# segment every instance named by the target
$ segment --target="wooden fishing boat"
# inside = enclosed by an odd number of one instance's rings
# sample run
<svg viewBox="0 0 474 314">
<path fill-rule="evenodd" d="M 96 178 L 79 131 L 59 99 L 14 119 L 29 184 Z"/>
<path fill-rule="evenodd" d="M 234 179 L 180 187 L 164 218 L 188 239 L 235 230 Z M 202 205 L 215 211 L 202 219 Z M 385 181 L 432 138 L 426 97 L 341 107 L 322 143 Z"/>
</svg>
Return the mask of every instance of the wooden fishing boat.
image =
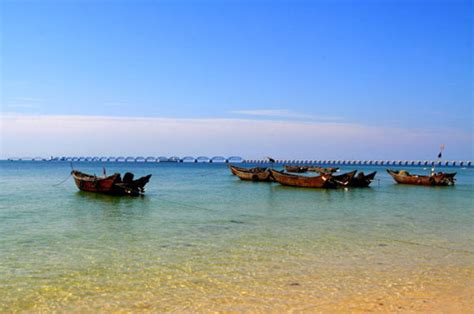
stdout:
<svg viewBox="0 0 474 314">
<path fill-rule="evenodd" d="M 298 187 L 315 188 L 334 188 L 338 186 L 338 183 L 333 180 L 331 174 L 325 174 L 317 176 L 303 176 L 291 174 L 276 170 L 270 169 L 271 174 L 275 181 L 283 185 L 290 186 Z"/>
<path fill-rule="evenodd" d="M 285 165 L 284 168 L 287 172 L 296 173 L 303 173 L 308 171 L 308 167 L 306 166 L 297 166 Z"/>
<path fill-rule="evenodd" d="M 76 186 L 82 191 L 100 193 L 114 195 L 125 195 L 136 196 L 141 195 L 145 192 L 144 187 L 149 181 L 151 175 L 145 176 L 133 181 L 134 174 L 127 172 L 122 179 L 119 173 L 108 176 L 99 176 L 86 174 L 76 170 L 72 170 L 71 174 L 74 179 Z"/>
<path fill-rule="evenodd" d="M 232 165 L 227 166 L 230 168 L 231 172 L 233 175 L 237 175 L 238 172 L 253 172 L 258 173 L 266 170 L 268 168 L 263 168 L 259 167 L 247 168 L 239 167 Z"/>
<path fill-rule="evenodd" d="M 239 177 L 241 180 L 252 181 L 257 181 L 272 182 L 273 178 L 268 168 L 262 168 L 258 167 L 254 168 L 243 168 L 230 165 L 230 170 L 231 168 L 232 173 Z"/>
<path fill-rule="evenodd" d="M 346 187 L 350 186 L 350 182 L 351 182 L 356 172 L 356 170 L 349 172 L 339 175 L 336 176 L 332 175 L 332 179 L 337 183 L 339 187 Z"/>
<path fill-rule="evenodd" d="M 376 174 L 376 171 L 373 172 L 367 175 L 366 175 L 362 172 L 360 172 L 356 175 L 357 170 L 354 170 L 354 171 L 344 174 L 333 176 L 334 179 L 340 182 L 348 182 L 347 186 L 352 187 L 368 187 L 373 180 Z"/>
<path fill-rule="evenodd" d="M 308 171 L 316 172 L 322 174 L 330 174 L 335 172 L 340 168 L 334 167 L 325 167 L 316 166 L 312 167 L 308 167 Z"/>
<path fill-rule="evenodd" d="M 456 173 L 447 173 L 439 172 L 435 174 L 429 175 L 413 175 L 403 170 L 398 171 L 387 169 L 387 171 L 393 178 L 397 183 L 402 184 L 418 185 L 431 186 L 449 186 L 455 184 L 455 177 Z"/>
</svg>

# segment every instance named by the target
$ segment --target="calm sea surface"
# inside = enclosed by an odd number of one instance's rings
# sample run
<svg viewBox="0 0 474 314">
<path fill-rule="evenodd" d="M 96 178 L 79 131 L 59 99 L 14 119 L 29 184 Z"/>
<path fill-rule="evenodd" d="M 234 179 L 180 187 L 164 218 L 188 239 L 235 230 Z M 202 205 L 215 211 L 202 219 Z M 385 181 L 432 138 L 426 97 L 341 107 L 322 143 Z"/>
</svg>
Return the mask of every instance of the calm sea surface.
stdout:
<svg viewBox="0 0 474 314">
<path fill-rule="evenodd" d="M 122 198 L 79 192 L 71 179 L 58 186 L 53 186 L 69 176 L 70 164 L 61 162 L 0 162 L 0 312 L 28 310 L 91 311 L 214 311 L 233 312 L 326 311 L 347 310 L 354 311 L 427 309 L 431 305 L 455 304 L 468 307 L 474 281 L 474 169 L 450 168 L 458 173 L 456 186 L 435 188 L 396 185 L 382 167 L 354 168 L 366 171 L 377 170 L 376 180 L 369 189 L 314 190 L 284 187 L 277 184 L 244 182 L 233 176 L 224 164 L 122 163 L 75 163 L 75 169 L 100 175 L 104 165 L 109 173 L 131 171 L 137 176 L 152 174 L 145 198 Z M 411 172 L 429 172 L 421 168 L 407 168 Z"/>
</svg>

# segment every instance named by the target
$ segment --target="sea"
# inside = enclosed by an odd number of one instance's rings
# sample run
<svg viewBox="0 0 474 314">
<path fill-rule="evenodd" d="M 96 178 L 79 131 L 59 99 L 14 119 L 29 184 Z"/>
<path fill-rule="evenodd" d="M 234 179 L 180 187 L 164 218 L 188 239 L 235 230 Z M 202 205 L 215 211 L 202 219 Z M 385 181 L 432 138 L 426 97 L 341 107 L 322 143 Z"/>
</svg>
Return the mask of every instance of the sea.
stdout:
<svg viewBox="0 0 474 314">
<path fill-rule="evenodd" d="M 365 172 L 377 171 L 376 179 L 369 188 L 328 190 L 287 187 L 274 183 L 244 182 L 231 174 L 226 164 L 212 163 L 109 163 L 77 162 L 72 165 L 76 170 L 101 175 L 104 167 L 108 173 L 131 171 L 137 176 L 153 174 L 144 197 L 116 197 L 79 191 L 70 176 L 71 165 L 67 162 L 0 161 L 0 312 L 195 312 L 254 313 L 309 312 L 426 311 L 465 312 L 474 309 L 474 168 L 437 168 L 438 171 L 457 171 L 457 185 L 449 187 L 431 187 L 398 185 L 380 166 L 343 166 L 340 171 L 361 170 Z M 403 167 L 411 173 L 429 174 L 429 169 L 419 167 Z"/>
</svg>

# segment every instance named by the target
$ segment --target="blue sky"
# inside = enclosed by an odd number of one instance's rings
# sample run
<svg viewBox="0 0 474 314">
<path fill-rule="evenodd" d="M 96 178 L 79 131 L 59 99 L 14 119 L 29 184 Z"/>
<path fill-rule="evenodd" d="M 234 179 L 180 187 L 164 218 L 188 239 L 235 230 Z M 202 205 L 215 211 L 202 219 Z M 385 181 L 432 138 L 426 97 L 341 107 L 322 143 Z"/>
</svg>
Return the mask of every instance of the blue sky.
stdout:
<svg viewBox="0 0 474 314">
<path fill-rule="evenodd" d="M 2 156 L 75 153 L 69 148 L 59 148 L 54 144 L 62 141 L 62 128 L 51 134 L 47 129 L 50 125 L 67 125 L 71 118 L 103 117 L 102 128 L 107 129 L 114 117 L 125 119 L 140 137 L 140 118 L 155 118 L 154 132 L 160 133 L 160 118 L 182 122 L 174 127 L 191 133 L 176 139 L 180 146 L 156 144 L 156 151 L 146 151 L 151 154 L 179 152 L 191 142 L 210 140 L 207 131 L 188 120 L 204 120 L 219 134 L 225 121 L 231 121 L 237 133 L 249 121 L 266 125 L 253 135 L 238 137 L 239 147 L 228 147 L 217 139 L 195 148 L 188 154 L 205 154 L 210 150 L 226 154 L 235 153 L 254 158 L 265 153 L 255 149 L 259 137 L 267 141 L 267 151 L 289 158 L 338 158 L 387 158 L 394 156 L 409 158 L 427 158 L 435 155 L 441 140 L 447 145 L 446 153 L 453 158 L 473 158 L 472 3 L 467 1 L 151 1 L 5 1 L 1 3 L 2 67 L 1 107 L 2 111 Z M 305 143 L 320 142 L 325 151 L 319 147 L 285 150 L 286 142 L 277 127 L 280 122 L 291 124 L 294 137 L 311 123 L 315 128 L 338 125 L 337 135 L 300 134 Z M 78 130 L 74 145 L 82 147 L 82 154 L 109 154 L 121 140 L 111 137 L 101 139 L 100 149 L 90 144 L 90 140 Z M 366 129 L 360 138 L 351 138 L 352 153 L 343 152 L 331 143 L 336 140 L 339 146 L 348 144 L 340 135 L 354 127 Z M 11 123 L 11 119 L 24 119 L 23 124 L 37 116 L 43 121 L 20 138 L 16 129 L 22 123 Z M 29 138 L 38 136 L 50 146 L 35 147 Z M 392 138 L 401 132 L 410 138 L 406 142 Z M 244 146 L 253 140 L 252 149 Z"/>
</svg>

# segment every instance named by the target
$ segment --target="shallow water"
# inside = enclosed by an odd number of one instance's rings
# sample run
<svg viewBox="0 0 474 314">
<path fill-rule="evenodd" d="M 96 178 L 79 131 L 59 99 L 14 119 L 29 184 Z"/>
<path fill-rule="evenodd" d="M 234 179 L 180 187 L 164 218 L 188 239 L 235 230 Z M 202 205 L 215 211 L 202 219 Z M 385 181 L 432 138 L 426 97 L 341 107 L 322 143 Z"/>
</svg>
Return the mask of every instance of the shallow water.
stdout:
<svg viewBox="0 0 474 314">
<path fill-rule="evenodd" d="M 458 304 L 460 310 L 472 305 L 472 288 L 474 281 L 474 170 L 457 168 L 457 186 L 436 188 L 396 185 L 383 168 L 367 167 L 364 171 L 378 170 L 376 180 L 369 189 L 316 190 L 284 187 L 277 184 L 244 182 L 233 176 L 224 164 L 123 163 L 75 163 L 77 170 L 101 174 L 103 164 L 109 173 L 131 171 L 137 176 L 153 173 L 145 198 L 123 198 L 79 192 L 71 179 L 56 187 L 70 173 L 70 164 L 61 162 L 0 162 L 0 311 L 30 310 L 91 311 L 100 310 L 153 311 L 178 311 L 273 312 L 293 310 L 311 311 L 424 310 L 448 304 Z M 420 168 L 406 168 L 411 172 L 428 172 Z"/>
</svg>

